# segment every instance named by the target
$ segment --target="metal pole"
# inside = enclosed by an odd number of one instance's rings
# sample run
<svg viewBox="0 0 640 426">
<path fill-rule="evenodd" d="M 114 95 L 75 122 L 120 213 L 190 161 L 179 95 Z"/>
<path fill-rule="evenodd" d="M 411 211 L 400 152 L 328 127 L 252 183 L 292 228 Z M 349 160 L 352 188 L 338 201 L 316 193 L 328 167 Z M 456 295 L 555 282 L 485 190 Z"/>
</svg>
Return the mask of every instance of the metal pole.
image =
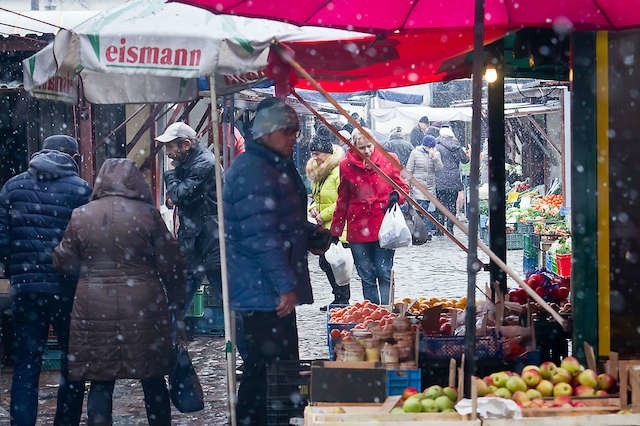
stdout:
<svg viewBox="0 0 640 426">
<path fill-rule="evenodd" d="M 467 264 L 468 277 L 467 298 L 465 321 L 465 352 L 464 383 L 465 397 L 470 399 L 471 379 L 475 374 L 476 368 L 475 350 L 476 334 L 476 315 L 475 290 L 477 274 L 480 268 L 477 256 L 479 211 L 479 168 L 481 144 L 482 104 L 482 77 L 484 65 L 483 53 L 484 25 L 484 0 L 475 0 L 474 50 L 473 54 L 472 79 L 472 96 L 473 100 L 472 109 L 473 113 L 472 122 L 470 184 L 469 221 Z"/>
<path fill-rule="evenodd" d="M 218 127 L 219 127 L 216 96 L 215 89 L 215 78 L 210 75 L 211 128 L 213 139 L 213 145 L 215 161 L 216 194 L 219 231 L 220 258 L 221 264 L 221 276 L 224 316 L 225 338 L 225 350 L 227 361 L 227 386 L 229 406 L 229 417 L 231 426 L 236 426 L 237 422 L 235 409 L 236 405 L 236 382 L 235 349 L 232 336 L 232 317 L 230 307 L 229 298 L 225 236 L 222 190 L 223 186 L 222 179 L 222 171 L 220 161 L 220 152 Z"/>
<path fill-rule="evenodd" d="M 506 232 L 506 212 L 505 187 L 506 183 L 505 162 L 505 133 L 504 110 L 504 76 L 503 61 L 504 42 L 500 40 L 493 44 L 493 52 L 492 65 L 496 68 L 497 78 L 495 82 L 490 82 L 488 86 L 488 121 L 489 193 L 490 247 L 503 261 L 507 261 Z M 492 295 L 495 283 L 500 288 L 500 292 L 504 295 L 507 289 L 506 274 L 499 268 L 495 262 L 490 262 L 490 278 Z"/>
</svg>

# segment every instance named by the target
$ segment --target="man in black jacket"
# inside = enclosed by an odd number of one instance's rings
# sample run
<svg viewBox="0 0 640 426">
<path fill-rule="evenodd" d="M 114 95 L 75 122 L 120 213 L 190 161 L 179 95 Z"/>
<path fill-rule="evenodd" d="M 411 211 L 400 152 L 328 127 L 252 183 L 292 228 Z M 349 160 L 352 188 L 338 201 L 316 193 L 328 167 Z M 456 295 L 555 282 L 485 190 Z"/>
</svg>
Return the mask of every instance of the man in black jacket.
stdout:
<svg viewBox="0 0 640 426">
<path fill-rule="evenodd" d="M 172 159 L 174 168 L 165 172 L 164 177 L 167 192 L 166 203 L 168 207 L 178 206 L 178 215 L 180 224 L 177 237 L 187 263 L 187 293 L 185 311 L 189 308 L 195 293 L 200 286 L 206 273 L 211 293 L 216 296 L 220 306 L 222 302 L 221 293 L 221 279 L 215 172 L 215 159 L 210 150 L 198 143 L 195 130 L 183 122 L 176 122 L 168 127 L 156 140 L 165 146 L 167 156 Z"/>
<path fill-rule="evenodd" d="M 47 343 L 49 327 L 53 326 L 62 351 L 62 379 L 58 392 L 58 403 L 54 425 L 79 424 L 84 393 L 84 383 L 69 383 L 66 379 L 66 357 L 70 316 L 75 288 L 73 277 L 63 276 L 54 269 L 52 263 L 52 253 L 62 237 L 71 216 L 72 210 L 88 203 L 91 192 L 90 185 L 78 176 L 78 167 L 74 158 L 79 157 L 77 141 L 70 136 L 55 135 L 44 139 L 43 149 L 35 154 L 30 161 L 28 170 L 8 180 L 0 192 L 0 258 L 5 265 L 10 280 L 11 304 L 14 328 L 15 362 L 11 390 L 11 425 L 35 425 L 37 416 L 39 378 L 43 353 Z"/>
</svg>

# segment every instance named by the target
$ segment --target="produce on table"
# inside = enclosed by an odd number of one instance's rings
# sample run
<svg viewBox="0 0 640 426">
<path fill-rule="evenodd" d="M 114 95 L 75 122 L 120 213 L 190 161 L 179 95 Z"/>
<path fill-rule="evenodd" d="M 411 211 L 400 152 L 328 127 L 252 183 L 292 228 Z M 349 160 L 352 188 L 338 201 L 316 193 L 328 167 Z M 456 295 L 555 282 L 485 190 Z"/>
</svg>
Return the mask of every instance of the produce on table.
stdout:
<svg viewBox="0 0 640 426">
<path fill-rule="evenodd" d="M 427 388 L 422 392 L 414 394 L 415 388 L 406 388 L 403 392 L 403 397 L 400 403 L 402 408 L 402 412 L 406 413 L 429 412 L 455 412 L 454 406 L 458 399 L 458 394 L 455 387 L 443 387 L 436 385 Z M 394 408 L 391 413 L 401 413 Z"/>
<path fill-rule="evenodd" d="M 556 276 L 548 273 L 543 270 L 532 273 L 527 277 L 526 282 L 530 287 L 548 303 L 557 305 L 556 310 L 560 311 L 563 313 L 571 311 L 570 297 L 570 284 L 569 279 Z M 521 288 L 516 288 L 508 292 L 508 301 L 517 303 L 523 305 L 531 300 L 525 290 Z"/>
<path fill-rule="evenodd" d="M 476 381 L 478 396 L 496 396 L 515 400 L 522 408 L 533 407 L 571 407 L 580 406 L 568 397 L 573 396 L 581 397 L 606 396 L 616 388 L 616 380 L 611 375 L 605 374 L 596 375 L 594 371 L 584 368 L 575 357 L 564 357 L 560 367 L 549 361 L 542 363 L 539 367 L 531 365 L 525 367 L 520 375 L 507 371 L 497 372 Z M 557 398 L 553 401 L 543 401 L 541 397 L 553 397 Z"/>
<path fill-rule="evenodd" d="M 343 308 L 331 308 L 329 322 L 340 324 L 358 324 L 353 328 L 362 329 L 366 329 L 372 322 L 378 322 L 379 325 L 384 326 L 391 323 L 391 321 L 398 316 L 385 308 L 366 300 Z"/>
<path fill-rule="evenodd" d="M 439 305 L 445 308 L 466 309 L 466 297 L 458 298 L 441 298 L 433 297 L 431 298 L 421 297 L 415 300 L 409 299 L 404 299 L 398 302 L 399 303 L 404 302 L 409 304 L 409 313 L 416 315 L 422 314 L 425 309 L 431 308 Z"/>
</svg>

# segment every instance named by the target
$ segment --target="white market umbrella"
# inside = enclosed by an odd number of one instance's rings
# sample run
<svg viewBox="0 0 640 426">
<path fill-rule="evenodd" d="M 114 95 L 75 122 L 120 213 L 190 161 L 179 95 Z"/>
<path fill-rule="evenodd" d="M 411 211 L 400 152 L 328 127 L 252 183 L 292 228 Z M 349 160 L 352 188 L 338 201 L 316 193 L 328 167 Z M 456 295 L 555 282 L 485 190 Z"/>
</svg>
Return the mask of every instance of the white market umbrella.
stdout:
<svg viewBox="0 0 640 426">
<path fill-rule="evenodd" d="M 102 12 L 71 29 L 59 31 L 53 43 L 23 62 L 25 88 L 35 97 L 77 103 L 77 81 L 81 80 L 85 98 L 93 104 L 183 102 L 198 97 L 198 77 L 214 77 L 216 95 L 229 94 L 251 86 L 266 79 L 264 71 L 272 41 L 307 41 L 357 37 L 363 34 L 337 30 L 294 26 L 286 23 L 216 14 L 180 3 L 166 3 L 162 0 L 135 0 Z"/>
</svg>

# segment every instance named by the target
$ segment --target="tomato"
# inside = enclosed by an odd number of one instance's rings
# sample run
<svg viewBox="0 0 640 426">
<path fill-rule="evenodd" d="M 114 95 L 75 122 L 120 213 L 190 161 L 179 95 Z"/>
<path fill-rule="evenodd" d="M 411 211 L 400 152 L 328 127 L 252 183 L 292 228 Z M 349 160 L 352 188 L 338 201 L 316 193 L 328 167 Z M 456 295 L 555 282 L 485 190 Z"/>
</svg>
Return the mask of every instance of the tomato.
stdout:
<svg viewBox="0 0 640 426">
<path fill-rule="evenodd" d="M 330 333 L 330 337 L 333 339 L 339 339 L 341 336 L 341 331 L 337 329 L 332 329 Z"/>
</svg>

